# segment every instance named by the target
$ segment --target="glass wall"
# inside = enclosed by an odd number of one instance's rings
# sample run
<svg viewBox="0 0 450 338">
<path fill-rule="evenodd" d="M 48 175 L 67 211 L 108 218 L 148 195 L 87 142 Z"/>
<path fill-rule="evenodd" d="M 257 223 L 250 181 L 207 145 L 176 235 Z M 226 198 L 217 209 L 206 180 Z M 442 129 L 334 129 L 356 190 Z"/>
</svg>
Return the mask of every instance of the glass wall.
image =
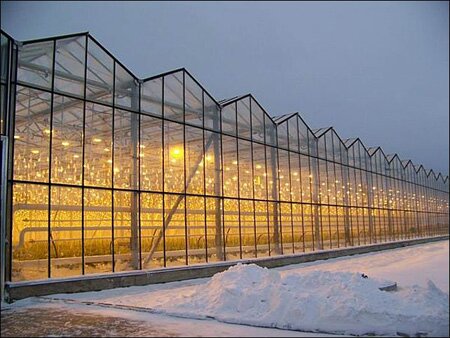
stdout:
<svg viewBox="0 0 450 338">
<path fill-rule="evenodd" d="M 2 34 L 2 131 L 12 139 L 10 190 L 10 280 L 19 281 L 177 266 L 289 254 L 448 234 L 448 178 L 401 160 L 397 155 L 386 156 L 380 148 L 367 149 L 359 139 L 342 140 L 332 127 L 313 132 L 297 113 L 273 119 L 250 94 L 218 103 L 184 68 L 142 80 L 137 78 L 88 34 L 24 42 L 17 52 L 17 77 L 4 76 L 4 65 L 9 63 L 12 43 Z"/>
</svg>

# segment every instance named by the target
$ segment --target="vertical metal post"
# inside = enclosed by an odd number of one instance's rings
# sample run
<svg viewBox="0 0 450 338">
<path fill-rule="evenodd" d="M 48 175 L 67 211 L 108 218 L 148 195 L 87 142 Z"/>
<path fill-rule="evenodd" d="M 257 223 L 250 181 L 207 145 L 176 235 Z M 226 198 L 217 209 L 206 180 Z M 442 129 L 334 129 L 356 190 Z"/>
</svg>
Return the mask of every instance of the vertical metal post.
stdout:
<svg viewBox="0 0 450 338">
<path fill-rule="evenodd" d="M 1 234 L 0 243 L 0 285 L 0 299 L 2 303 L 4 300 L 4 291 L 6 272 L 6 210 L 7 188 L 7 173 L 8 151 L 8 138 L 5 136 L 1 136 L 0 143 L 1 148 L 0 163 L 1 176 L 0 179 L 0 223 L 1 229 L 0 234 Z"/>
<path fill-rule="evenodd" d="M 240 179 L 241 165 L 239 155 L 239 138 L 235 138 L 236 146 L 236 155 L 238 168 L 237 173 L 237 180 L 238 184 L 237 188 L 238 206 L 238 221 L 239 243 L 239 251 L 240 259 L 242 259 L 242 231 L 241 218 L 240 187 L 241 189 Z M 237 108 L 237 100 L 234 104 L 235 109 L 236 123 L 236 136 L 240 136 L 239 130 L 239 126 Z M 227 235 L 225 235 L 225 239 L 224 241 L 226 247 L 227 245 Z M 225 205 L 224 208 L 225 210 Z"/>
<path fill-rule="evenodd" d="M 82 194 L 81 199 L 82 206 L 81 215 L 81 245 L 82 267 L 82 275 L 86 274 L 85 273 L 85 192 L 85 168 L 86 146 L 86 108 L 87 100 L 86 102 L 87 90 L 87 74 L 88 64 L 87 66 L 88 58 L 88 43 L 89 39 L 87 34 L 85 37 L 85 45 L 84 64 L 83 97 L 83 112 L 82 143 L 81 182 L 82 186 L 81 190 Z"/>
<path fill-rule="evenodd" d="M 273 227 L 274 235 L 273 233 L 274 245 L 274 252 L 279 255 L 280 251 L 280 236 L 278 216 L 278 208 L 279 202 L 273 203 L 269 202 L 273 208 Z M 272 194 L 273 200 L 277 200 L 277 190 L 279 191 L 278 167 L 274 160 L 277 158 L 277 153 L 278 153 L 274 147 L 270 147 L 271 155 L 271 168 L 273 175 L 273 180 L 274 184 L 272 186 Z M 270 241 L 270 233 L 269 235 L 269 243 Z"/>
<path fill-rule="evenodd" d="M 349 175 L 348 158 L 347 163 L 343 163 L 341 167 L 342 173 L 343 182 L 344 190 L 344 194 L 343 199 L 345 207 L 344 208 L 344 225 L 345 241 L 345 245 L 353 246 L 352 234 L 350 220 L 350 212 L 349 189 Z M 341 151 L 341 159 L 343 157 Z"/>
<path fill-rule="evenodd" d="M 218 260 L 223 261 L 224 259 L 223 243 L 222 228 L 222 216 L 219 196 L 221 196 L 221 176 L 222 176 L 220 151 L 221 151 L 219 133 L 213 133 L 212 136 L 213 147 L 214 157 L 214 193 L 217 198 L 215 198 L 215 239 L 216 255 Z M 219 118 L 213 120 L 213 130 L 219 130 Z"/>
<path fill-rule="evenodd" d="M 116 109 L 115 105 L 116 81 L 116 60 L 113 63 L 113 83 L 112 100 L 113 106 L 112 123 L 111 146 L 112 153 L 111 160 L 112 158 L 111 171 L 111 217 L 111 244 L 110 248 L 112 256 L 112 272 L 115 272 L 115 238 L 114 227 L 115 209 L 114 205 L 115 199 L 114 197 L 115 193 L 114 173 L 115 163 L 115 141 L 114 143 L 115 135 L 115 113 Z"/>
<path fill-rule="evenodd" d="M 325 189 L 324 187 L 325 192 L 321 195 L 323 196 L 327 196 L 326 199 L 326 204 L 328 204 L 327 209 L 328 217 L 328 228 L 329 244 L 329 248 L 332 249 L 332 241 L 331 220 L 331 214 L 330 210 L 331 208 L 329 204 L 330 204 L 328 191 L 330 182 L 329 178 L 330 178 L 329 174 L 328 167 L 330 160 L 328 156 L 327 145 L 327 139 L 326 135 L 323 136 L 324 140 L 325 157 L 326 161 L 324 162 L 325 166 L 325 172 L 326 178 L 324 183 L 326 184 Z M 333 166 L 335 161 L 334 156 L 334 139 L 332 136 L 332 142 L 331 146 L 333 153 L 333 157 L 331 161 L 333 161 Z"/>
<path fill-rule="evenodd" d="M 48 235 L 47 244 L 48 266 L 48 278 L 52 277 L 51 276 L 51 240 L 53 243 L 53 239 L 51 229 L 51 203 L 52 197 L 51 193 L 52 187 L 51 185 L 52 181 L 52 161 L 53 139 L 53 133 L 54 135 L 53 126 L 53 118 L 54 108 L 55 92 L 54 94 L 55 86 L 55 70 L 56 44 L 56 40 L 53 40 L 52 70 L 51 91 L 52 91 L 51 98 L 50 124 L 50 130 L 49 153 L 49 162 L 48 183 L 49 181 L 48 190 L 48 210 L 47 208 L 48 216 Z M 55 250 L 57 248 L 54 246 Z"/>
<path fill-rule="evenodd" d="M 139 171 L 139 116 L 135 113 L 131 113 L 131 125 L 130 125 L 132 153 L 132 165 L 131 186 L 133 190 L 131 193 L 131 236 L 130 241 L 131 261 L 132 269 L 139 269 L 139 261 L 140 263 L 139 254 L 139 195 L 137 190 L 139 183 L 138 179 Z M 139 110 L 139 94 L 134 83 L 132 83 L 131 100 L 131 106 L 132 110 L 137 111 Z"/>
<path fill-rule="evenodd" d="M 5 266 L 6 266 L 6 274 L 5 278 L 10 281 L 12 280 L 12 258 L 13 254 L 12 249 L 12 233 L 13 205 L 13 186 L 12 182 L 14 169 L 14 163 L 13 159 L 14 149 L 14 139 L 12 138 L 8 148 L 8 153 L 11 154 L 6 163 L 7 167 L 7 191 L 6 200 L 7 204 L 6 211 L 6 253 L 5 258 L 7 258 Z M 18 70 L 18 55 L 19 53 L 17 44 L 13 43 L 11 49 L 11 65 L 9 71 L 9 80 L 8 102 L 9 106 L 6 112 L 9 115 L 7 120 L 6 133 L 13 137 L 15 129 L 15 119 L 16 113 L 15 109 L 16 105 L 16 82 Z"/>
<path fill-rule="evenodd" d="M 321 231 L 320 227 L 321 223 L 320 221 L 319 206 L 319 195 L 317 190 L 317 186 L 313 180 L 315 179 L 317 180 L 319 179 L 318 174 L 319 176 L 318 169 L 318 160 L 314 157 L 310 157 L 310 177 L 309 182 L 310 180 L 311 203 L 313 217 L 312 221 L 313 221 L 314 238 L 313 243 L 318 250 L 322 250 Z"/>
<path fill-rule="evenodd" d="M 369 172 L 369 168 L 365 173 L 366 174 L 367 186 L 367 191 L 368 211 L 369 233 L 369 243 L 376 243 L 376 238 L 374 235 L 374 225 L 372 212 L 373 202 L 373 187 L 372 172 L 371 167 Z"/>
</svg>

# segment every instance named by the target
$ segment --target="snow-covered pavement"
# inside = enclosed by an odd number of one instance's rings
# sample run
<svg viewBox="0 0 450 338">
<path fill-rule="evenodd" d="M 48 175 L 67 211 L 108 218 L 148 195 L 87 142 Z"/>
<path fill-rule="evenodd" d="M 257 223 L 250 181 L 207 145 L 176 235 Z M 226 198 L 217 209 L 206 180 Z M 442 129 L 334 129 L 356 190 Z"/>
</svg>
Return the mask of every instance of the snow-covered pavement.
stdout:
<svg viewBox="0 0 450 338">
<path fill-rule="evenodd" d="M 449 329 L 449 241 L 433 243 L 374 253 L 295 265 L 270 270 L 251 265 L 239 265 L 209 278 L 162 284 L 74 294 L 63 294 L 20 301 L 12 305 L 8 313 L 32 307 L 87 312 L 142 322 L 146 325 L 159 327 L 169 335 L 230 336 L 311 336 L 312 333 L 270 329 L 265 327 L 346 334 L 409 335 L 447 336 Z M 378 289 L 386 280 L 398 282 L 398 292 L 385 292 Z M 232 325 L 224 323 L 244 324 L 256 326 Z M 369 278 L 361 278 L 362 272 Z"/>
</svg>

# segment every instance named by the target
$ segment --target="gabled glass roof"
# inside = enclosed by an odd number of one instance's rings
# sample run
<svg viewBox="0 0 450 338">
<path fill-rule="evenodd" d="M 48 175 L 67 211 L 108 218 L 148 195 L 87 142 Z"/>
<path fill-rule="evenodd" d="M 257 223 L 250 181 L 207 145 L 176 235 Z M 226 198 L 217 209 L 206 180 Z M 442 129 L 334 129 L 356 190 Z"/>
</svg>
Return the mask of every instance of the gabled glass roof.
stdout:
<svg viewBox="0 0 450 338">
<path fill-rule="evenodd" d="M 299 150 L 304 151 L 301 147 L 305 139 L 311 144 L 332 129 L 346 150 L 358 141 L 371 157 L 380 150 L 387 162 L 391 162 L 398 154 L 386 155 L 380 147 L 366 147 L 359 138 L 342 139 L 332 126 L 312 130 L 297 112 L 272 117 L 250 93 L 218 101 L 184 68 L 177 69 L 157 75 L 141 79 L 136 76 L 104 47 L 88 32 L 78 33 L 20 42 L 15 41 L 19 49 L 19 64 L 18 81 L 25 79 L 36 87 L 49 88 L 52 71 L 55 71 L 55 91 L 82 97 L 85 89 L 88 99 L 102 103 L 109 103 L 114 99 L 117 105 L 132 110 L 137 110 L 135 97 L 139 94 L 142 99 L 141 111 L 161 115 L 160 101 L 164 83 L 165 94 L 169 93 L 166 105 L 172 107 L 167 113 L 169 117 L 176 120 L 185 119 L 193 124 L 200 124 L 200 96 L 205 97 L 205 125 L 212 124 L 222 110 L 222 123 L 227 120 L 232 104 L 236 105 L 238 128 L 235 133 L 269 144 L 283 146 L 282 138 L 289 135 L 292 144 L 296 144 L 296 137 L 293 137 L 294 122 L 288 129 L 282 125 L 297 116 Z M 181 117 L 179 104 L 183 93 L 181 89 L 183 81 L 188 89 L 184 93 L 188 108 Z M 448 176 L 432 172 L 436 179 L 448 180 Z M 306 126 L 306 137 L 302 133 L 300 125 Z M 426 172 L 423 166 L 414 165 L 417 173 L 422 168 Z M 403 161 L 398 157 L 405 169 L 409 161 Z M 85 61 L 87 64 L 87 73 L 83 73 Z M 50 67 L 55 57 L 55 68 Z M 0 31 L 3 35 L 10 37 L 7 33 Z M 315 150 L 311 149 L 309 154 L 314 154 Z"/>
</svg>

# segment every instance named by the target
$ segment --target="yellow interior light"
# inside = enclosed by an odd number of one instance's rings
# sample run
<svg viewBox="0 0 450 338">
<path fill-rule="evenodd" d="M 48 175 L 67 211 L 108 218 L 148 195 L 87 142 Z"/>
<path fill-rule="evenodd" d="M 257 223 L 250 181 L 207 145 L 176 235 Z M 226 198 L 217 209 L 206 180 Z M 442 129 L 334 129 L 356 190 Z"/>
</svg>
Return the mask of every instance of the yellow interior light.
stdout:
<svg viewBox="0 0 450 338">
<path fill-rule="evenodd" d="M 183 152 L 182 148 L 178 147 L 173 147 L 170 152 L 171 156 L 173 159 L 177 159 L 182 158 L 183 154 Z"/>
</svg>

